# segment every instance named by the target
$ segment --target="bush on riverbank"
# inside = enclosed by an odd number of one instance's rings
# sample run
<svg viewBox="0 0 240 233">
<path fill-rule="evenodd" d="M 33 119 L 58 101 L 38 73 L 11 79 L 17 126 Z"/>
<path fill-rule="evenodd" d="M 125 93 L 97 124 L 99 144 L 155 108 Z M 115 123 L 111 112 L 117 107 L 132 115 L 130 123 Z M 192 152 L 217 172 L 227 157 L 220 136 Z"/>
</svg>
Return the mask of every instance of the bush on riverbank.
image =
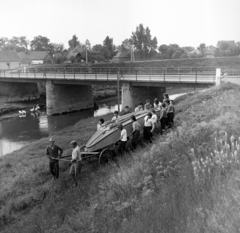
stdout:
<svg viewBox="0 0 240 233">
<path fill-rule="evenodd" d="M 1 191 L 0 197 L 2 225 L 6 226 L 6 232 L 130 232 L 134 233 L 149 232 L 230 232 L 238 232 L 240 207 L 236 204 L 239 198 L 239 192 L 238 188 L 240 176 L 239 170 L 240 154 L 240 141 L 239 137 L 240 123 L 240 88 L 226 84 L 218 88 L 214 88 L 201 92 L 180 97 L 177 101 L 176 129 L 165 136 L 157 138 L 153 144 L 127 155 L 119 160 L 119 168 L 114 164 L 95 169 L 94 163 L 85 167 L 81 179 L 80 185 L 75 189 L 69 189 L 71 182 L 67 174 L 67 164 L 61 165 L 62 171 L 61 179 L 53 185 L 49 180 L 50 176 L 47 169 L 47 161 L 39 154 L 44 151 L 46 139 L 42 139 L 30 146 L 1 159 L 0 163 Z M 75 126 L 62 131 L 55 135 L 57 142 L 65 147 L 72 138 L 78 137 L 80 131 L 86 133 L 81 139 L 81 143 L 87 140 L 95 129 L 96 119 L 81 121 Z M 12 224 L 12 220 L 17 221 Z"/>
</svg>

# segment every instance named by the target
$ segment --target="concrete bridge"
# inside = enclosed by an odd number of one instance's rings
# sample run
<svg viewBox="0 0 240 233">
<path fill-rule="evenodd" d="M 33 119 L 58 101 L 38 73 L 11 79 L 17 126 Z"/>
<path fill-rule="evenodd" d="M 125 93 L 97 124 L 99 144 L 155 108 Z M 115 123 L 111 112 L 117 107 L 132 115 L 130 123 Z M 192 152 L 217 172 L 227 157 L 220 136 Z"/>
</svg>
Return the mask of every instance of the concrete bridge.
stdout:
<svg viewBox="0 0 240 233">
<path fill-rule="evenodd" d="M 162 101 L 162 94 L 166 91 L 166 87 L 208 87 L 216 84 L 216 70 L 180 68 L 172 68 L 167 70 L 162 68 L 148 69 L 103 67 L 99 68 L 87 67 L 35 66 L 31 66 L 23 69 L 11 70 L 0 70 L 0 95 L 12 94 L 17 93 L 23 96 L 28 96 L 28 99 L 34 98 L 38 98 L 37 83 L 46 83 L 47 114 L 50 115 L 66 112 L 91 108 L 93 108 L 92 85 L 120 85 L 122 89 L 122 102 L 123 106 L 129 105 L 132 109 L 141 102 L 145 102 L 146 99 L 151 99 L 158 98 Z"/>
</svg>

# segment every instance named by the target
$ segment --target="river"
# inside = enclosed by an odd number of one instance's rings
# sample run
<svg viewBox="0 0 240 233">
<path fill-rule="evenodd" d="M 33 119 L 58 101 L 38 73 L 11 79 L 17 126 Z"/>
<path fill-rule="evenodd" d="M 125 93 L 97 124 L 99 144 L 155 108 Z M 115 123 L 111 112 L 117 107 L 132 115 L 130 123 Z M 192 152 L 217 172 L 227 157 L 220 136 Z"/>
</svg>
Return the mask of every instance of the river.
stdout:
<svg viewBox="0 0 240 233">
<path fill-rule="evenodd" d="M 51 116 L 47 116 L 43 111 L 39 114 L 33 114 L 28 113 L 25 117 L 16 116 L 0 120 L 0 156 L 2 156 L 12 152 L 13 151 L 21 148 L 31 142 L 50 135 L 55 132 L 67 127 L 73 125 L 81 119 L 85 119 L 89 117 L 99 117 L 117 110 L 117 100 L 110 100 L 103 103 L 98 103 L 99 109 L 96 111 L 92 110 L 88 110 L 82 111 L 61 115 Z M 173 99 L 182 94 L 169 96 Z"/>
</svg>

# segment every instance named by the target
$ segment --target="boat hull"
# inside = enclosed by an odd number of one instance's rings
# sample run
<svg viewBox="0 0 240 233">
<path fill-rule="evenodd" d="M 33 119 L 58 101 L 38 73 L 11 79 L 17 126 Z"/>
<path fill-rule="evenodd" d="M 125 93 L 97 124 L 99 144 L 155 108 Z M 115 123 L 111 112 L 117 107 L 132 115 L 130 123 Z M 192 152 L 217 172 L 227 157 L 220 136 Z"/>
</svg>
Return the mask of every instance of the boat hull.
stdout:
<svg viewBox="0 0 240 233">
<path fill-rule="evenodd" d="M 98 130 L 90 139 L 86 145 L 85 150 L 87 152 L 93 152 L 101 150 L 116 143 L 120 138 L 120 129 L 119 131 L 116 123 L 111 129 L 107 130 Z M 123 116 L 119 118 L 119 123 L 121 123 L 122 124 L 124 129 L 126 129 L 127 133 L 127 135 L 130 135 L 132 131 L 132 125 L 131 116 L 134 115 L 141 126 L 142 130 L 143 129 L 144 123 L 144 118 L 148 113 L 150 111 L 145 110 L 140 112 L 134 113 L 130 113 Z M 159 118 L 160 111 L 156 111 L 156 113 Z M 105 126 L 109 128 L 109 125 Z"/>
</svg>

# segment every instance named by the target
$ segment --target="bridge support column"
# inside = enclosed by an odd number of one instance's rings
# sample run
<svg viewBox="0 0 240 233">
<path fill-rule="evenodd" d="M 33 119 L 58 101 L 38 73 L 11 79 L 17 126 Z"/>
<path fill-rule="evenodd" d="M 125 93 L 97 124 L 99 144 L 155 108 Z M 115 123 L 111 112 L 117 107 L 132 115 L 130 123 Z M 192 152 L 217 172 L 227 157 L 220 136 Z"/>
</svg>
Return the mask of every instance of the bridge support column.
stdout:
<svg viewBox="0 0 240 233">
<path fill-rule="evenodd" d="M 87 109 L 93 108 L 93 104 L 92 87 L 91 85 L 84 85 L 54 84 L 50 81 L 49 80 L 46 84 L 46 101 L 47 115 L 62 114 L 60 113 L 70 112 Z"/>
<path fill-rule="evenodd" d="M 129 84 L 123 84 L 122 89 L 122 103 L 123 109 L 125 106 L 129 106 L 133 111 L 137 105 L 138 106 L 141 101 L 144 105 L 147 99 L 151 100 L 152 103 L 154 99 L 157 98 L 162 102 L 163 98 L 163 93 L 167 92 L 165 87 L 156 87 L 136 86 L 132 86 Z"/>
<path fill-rule="evenodd" d="M 39 94 L 37 84 L 35 83 L 29 83 L 5 82 L 1 82 L 0 85 L 0 102 L 9 102 L 24 101 L 35 100 L 39 98 Z"/>
</svg>

